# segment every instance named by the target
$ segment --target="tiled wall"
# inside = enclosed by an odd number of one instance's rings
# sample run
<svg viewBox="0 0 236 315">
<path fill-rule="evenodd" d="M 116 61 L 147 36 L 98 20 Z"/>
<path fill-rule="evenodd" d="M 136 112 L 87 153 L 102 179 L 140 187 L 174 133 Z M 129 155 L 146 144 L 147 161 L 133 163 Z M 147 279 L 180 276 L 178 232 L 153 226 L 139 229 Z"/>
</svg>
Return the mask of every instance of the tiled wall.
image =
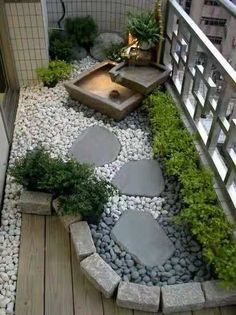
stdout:
<svg viewBox="0 0 236 315">
<path fill-rule="evenodd" d="M 108 31 L 113 31 L 122 33 L 124 30 L 126 15 L 127 12 L 136 9 L 152 9 L 155 4 L 155 0 L 64 0 L 65 5 L 66 9 L 66 17 L 85 16 L 90 15 L 94 18 L 101 32 Z M 48 15 L 49 27 L 58 27 L 57 22 L 62 15 L 62 8 L 61 4 L 59 0 L 47 0 Z"/>
<path fill-rule="evenodd" d="M 20 86 L 28 85 L 37 82 L 37 78 L 35 70 L 36 68 L 47 65 L 48 61 L 48 47 L 46 18 L 43 17 L 43 2 L 20 2 L 12 2 L 8 1 L 5 5 L 6 14 L 10 34 L 10 38 L 14 56 Z"/>
</svg>

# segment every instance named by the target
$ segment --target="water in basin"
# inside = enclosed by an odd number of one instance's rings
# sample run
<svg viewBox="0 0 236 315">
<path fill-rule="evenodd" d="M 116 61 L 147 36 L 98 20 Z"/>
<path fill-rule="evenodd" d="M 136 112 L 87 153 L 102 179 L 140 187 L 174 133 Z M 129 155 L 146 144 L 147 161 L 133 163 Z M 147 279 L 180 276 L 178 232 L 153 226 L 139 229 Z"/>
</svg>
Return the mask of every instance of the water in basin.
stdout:
<svg viewBox="0 0 236 315">
<path fill-rule="evenodd" d="M 115 100 L 113 97 L 112 101 L 118 103 L 122 103 L 135 94 L 135 92 L 112 81 L 110 77 L 109 70 L 113 67 L 109 65 L 103 68 L 96 71 L 95 71 L 83 79 L 74 84 L 85 90 L 89 92 L 97 95 L 106 99 L 107 99 L 111 100 L 110 94 L 112 91 L 116 91 L 120 94 L 119 95 Z"/>
</svg>

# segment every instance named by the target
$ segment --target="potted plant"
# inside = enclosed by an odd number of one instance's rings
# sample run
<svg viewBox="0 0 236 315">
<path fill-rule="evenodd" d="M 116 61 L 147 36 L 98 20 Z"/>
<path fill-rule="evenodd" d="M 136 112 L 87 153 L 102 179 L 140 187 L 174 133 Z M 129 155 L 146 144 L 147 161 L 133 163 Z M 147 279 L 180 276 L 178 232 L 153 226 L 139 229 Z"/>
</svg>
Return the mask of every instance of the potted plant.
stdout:
<svg viewBox="0 0 236 315">
<path fill-rule="evenodd" d="M 162 38 L 160 30 L 160 26 L 158 25 L 154 12 L 143 12 L 139 13 L 129 13 L 128 16 L 127 31 L 137 40 L 139 47 L 143 50 L 148 50 L 157 44 Z"/>
</svg>

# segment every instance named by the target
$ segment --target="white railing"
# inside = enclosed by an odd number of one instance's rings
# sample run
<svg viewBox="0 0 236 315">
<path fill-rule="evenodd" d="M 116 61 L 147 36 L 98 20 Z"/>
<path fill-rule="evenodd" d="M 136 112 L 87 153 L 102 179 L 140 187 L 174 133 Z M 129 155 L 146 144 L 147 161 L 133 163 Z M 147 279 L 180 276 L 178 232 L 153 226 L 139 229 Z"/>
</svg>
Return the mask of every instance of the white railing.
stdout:
<svg viewBox="0 0 236 315">
<path fill-rule="evenodd" d="M 201 143 L 212 167 L 231 206 L 236 207 L 236 72 L 212 43 L 177 2 L 176 0 L 169 0 L 168 7 L 167 29 L 165 48 L 165 63 L 170 63 L 172 67 L 172 80 L 180 102 L 187 115 L 189 121 L 197 133 L 200 137 Z"/>
</svg>

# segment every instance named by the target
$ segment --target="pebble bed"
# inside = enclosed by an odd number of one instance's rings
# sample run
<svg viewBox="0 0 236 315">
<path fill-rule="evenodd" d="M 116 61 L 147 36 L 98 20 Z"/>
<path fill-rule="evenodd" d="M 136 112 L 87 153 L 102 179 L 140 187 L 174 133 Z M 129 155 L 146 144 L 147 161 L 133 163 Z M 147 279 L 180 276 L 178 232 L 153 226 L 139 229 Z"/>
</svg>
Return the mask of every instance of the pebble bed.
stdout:
<svg viewBox="0 0 236 315">
<path fill-rule="evenodd" d="M 175 284 L 185 282 L 206 280 L 211 277 L 209 270 L 202 260 L 201 248 L 194 242 L 188 230 L 182 227 L 171 223 L 171 219 L 180 209 L 182 204 L 178 201 L 179 185 L 172 178 L 166 178 L 166 188 L 160 197 L 151 198 L 143 197 L 130 197 L 118 194 L 112 197 L 106 206 L 100 224 L 90 226 L 97 250 L 100 254 L 124 280 L 151 285 Z M 18 158 L 24 156 L 27 150 L 31 150 L 40 143 L 51 153 L 52 157 L 60 156 L 66 160 L 68 156 L 68 152 L 80 132 L 86 128 L 95 125 L 104 126 L 116 135 L 122 145 L 120 153 L 116 161 L 108 165 L 96 168 L 97 174 L 111 180 L 122 165 L 132 160 L 147 159 L 153 158 L 149 128 L 146 119 L 141 110 L 136 111 L 118 123 L 70 99 L 62 83 L 51 89 L 40 86 L 24 88 L 21 91 L 12 148 L 10 156 L 10 166 Z M 119 248 L 110 237 L 110 231 L 122 213 L 127 210 L 149 211 L 161 225 L 175 245 L 176 250 L 173 256 L 162 267 L 148 268 L 137 264 L 130 255 Z M 6 181 L 6 185 L 2 216 L 2 225 L 0 229 L 0 315 L 13 314 L 15 297 L 20 239 L 21 216 L 17 207 L 17 202 L 22 188 L 14 183 L 12 179 L 8 174 Z M 96 63 L 88 56 L 79 63 L 75 63 L 72 78 L 76 77 L 81 72 L 88 69 Z"/>
</svg>

